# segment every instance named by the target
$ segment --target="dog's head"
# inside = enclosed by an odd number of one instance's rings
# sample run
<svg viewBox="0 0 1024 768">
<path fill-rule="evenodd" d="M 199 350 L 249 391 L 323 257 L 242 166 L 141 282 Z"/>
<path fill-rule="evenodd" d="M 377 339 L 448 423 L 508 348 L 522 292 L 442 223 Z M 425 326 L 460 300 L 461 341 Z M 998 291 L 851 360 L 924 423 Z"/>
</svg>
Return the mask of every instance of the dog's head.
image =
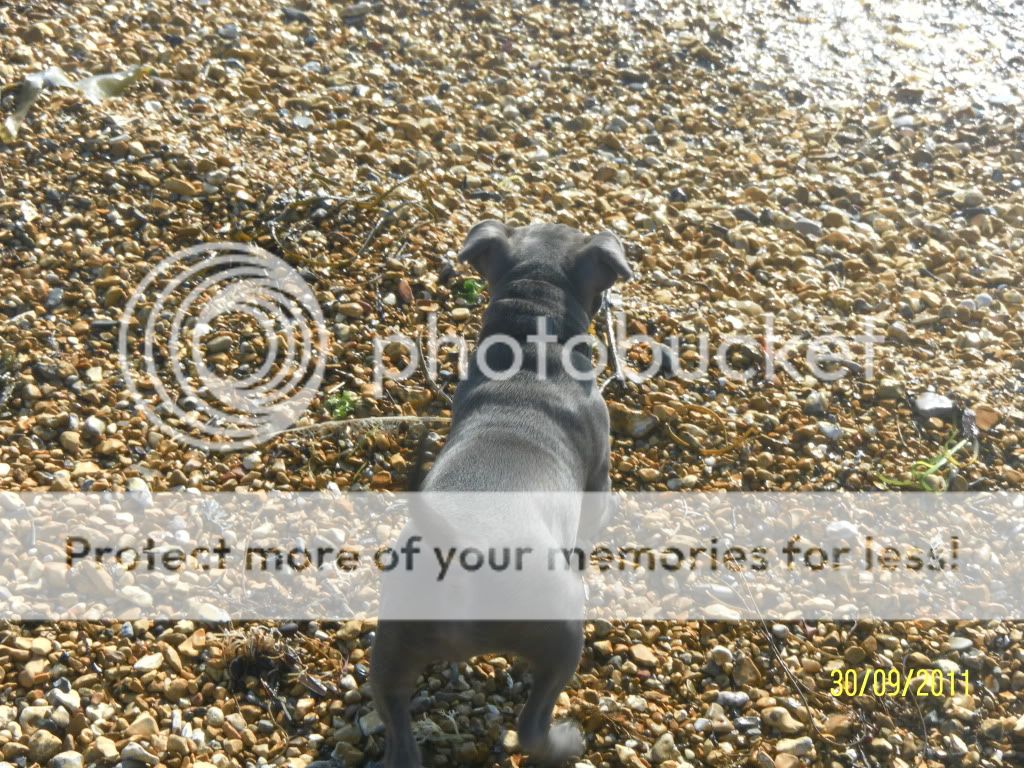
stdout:
<svg viewBox="0 0 1024 768">
<path fill-rule="evenodd" d="M 486 220 L 475 225 L 468 234 L 459 256 L 460 262 L 468 263 L 485 278 L 492 296 L 508 283 L 525 280 L 542 281 L 564 289 L 592 316 L 599 310 L 604 292 L 618 280 L 629 280 L 634 275 L 627 262 L 621 241 L 611 232 L 605 231 L 593 236 L 588 236 L 568 226 L 557 224 L 536 224 L 514 228 L 496 220 Z"/>
</svg>

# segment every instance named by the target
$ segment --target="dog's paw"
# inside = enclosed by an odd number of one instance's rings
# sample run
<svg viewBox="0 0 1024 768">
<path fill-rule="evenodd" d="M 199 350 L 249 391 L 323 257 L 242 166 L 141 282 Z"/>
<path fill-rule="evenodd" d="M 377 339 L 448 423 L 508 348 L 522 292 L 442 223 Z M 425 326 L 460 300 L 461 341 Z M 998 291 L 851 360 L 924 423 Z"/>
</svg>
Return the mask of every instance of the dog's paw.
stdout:
<svg viewBox="0 0 1024 768">
<path fill-rule="evenodd" d="M 532 756 L 550 764 L 557 764 L 582 755 L 585 748 L 585 742 L 581 731 L 575 723 L 568 721 L 563 721 L 553 724 L 548 732 L 544 748 Z"/>
</svg>

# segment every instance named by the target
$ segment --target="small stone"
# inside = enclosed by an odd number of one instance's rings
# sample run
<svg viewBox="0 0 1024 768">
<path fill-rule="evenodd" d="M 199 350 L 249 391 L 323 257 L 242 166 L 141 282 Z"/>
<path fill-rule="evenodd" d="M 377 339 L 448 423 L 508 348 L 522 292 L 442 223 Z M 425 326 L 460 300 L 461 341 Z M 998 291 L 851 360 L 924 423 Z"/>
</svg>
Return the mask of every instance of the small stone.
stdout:
<svg viewBox="0 0 1024 768">
<path fill-rule="evenodd" d="M 964 349 L 977 349 L 982 347 L 983 342 L 983 338 L 980 333 L 973 331 L 969 331 L 960 335 L 957 340 L 958 346 Z"/>
<path fill-rule="evenodd" d="M 724 707 L 739 710 L 746 706 L 750 699 L 749 695 L 741 691 L 719 691 L 716 697 L 716 701 Z"/>
<path fill-rule="evenodd" d="M 973 642 L 969 637 L 956 636 L 949 638 L 948 645 L 951 650 L 958 651 L 962 651 L 975 647 Z"/>
<path fill-rule="evenodd" d="M 964 191 L 957 196 L 959 202 L 963 208 L 977 208 L 982 206 L 985 201 L 984 195 L 978 189 L 969 189 Z"/>
<path fill-rule="evenodd" d="M 183 755 L 187 755 L 191 753 L 190 741 L 182 736 L 176 734 L 172 734 L 167 737 L 167 751 L 172 754 Z"/>
<path fill-rule="evenodd" d="M 804 218 L 798 218 L 795 222 L 795 230 L 802 234 L 815 237 L 820 237 L 822 233 L 822 226 L 817 222 Z"/>
<path fill-rule="evenodd" d="M 141 744 L 137 742 L 130 742 L 123 747 L 121 754 L 121 759 L 126 764 L 126 768 L 130 766 L 153 766 L 158 764 L 160 760 L 157 756 L 151 753 Z"/>
<path fill-rule="evenodd" d="M 180 79 L 188 81 L 195 81 L 198 77 L 201 70 L 197 62 L 187 60 L 179 62 L 175 67 L 175 76 Z"/>
<path fill-rule="evenodd" d="M 104 294 L 103 304 L 107 308 L 113 308 L 123 306 L 127 299 L 124 289 L 119 286 L 111 286 Z"/>
<path fill-rule="evenodd" d="M 700 484 L 700 479 L 697 475 L 691 474 L 687 474 L 677 480 L 678 489 L 689 490 L 696 488 Z"/>
<path fill-rule="evenodd" d="M 1024 738 L 1024 714 L 1017 719 L 1017 720 L 1013 728 L 1013 735 L 1019 739 Z"/>
<path fill-rule="evenodd" d="M 593 642 L 591 646 L 598 655 L 602 657 L 607 658 L 611 656 L 613 651 L 613 647 L 611 642 L 607 640 L 598 640 Z"/>
<path fill-rule="evenodd" d="M 775 744 L 777 752 L 792 754 L 798 756 L 811 756 L 814 752 L 814 744 L 812 739 L 808 735 L 803 737 L 792 739 L 787 738 L 781 739 Z"/>
<path fill-rule="evenodd" d="M 453 320 L 457 322 L 463 322 L 469 319 L 472 313 L 467 307 L 456 307 L 451 314 Z"/>
<path fill-rule="evenodd" d="M 44 22 L 36 22 L 27 28 L 24 32 L 22 36 L 26 42 L 38 44 L 56 38 L 58 39 L 63 35 L 59 34 L 55 35 L 54 28 Z M 58 31 L 61 26 L 57 25 Z"/>
<path fill-rule="evenodd" d="M 85 751 L 84 756 L 87 762 L 109 764 L 114 762 L 119 758 L 119 753 L 113 740 L 105 736 L 99 736 Z"/>
<path fill-rule="evenodd" d="M 182 678 L 172 678 L 167 681 L 165 691 L 165 696 L 169 701 L 176 702 L 188 696 L 189 692 L 189 682 Z"/>
<path fill-rule="evenodd" d="M 66 692 L 58 688 L 52 688 L 47 694 L 46 698 L 51 705 L 64 707 L 69 713 L 73 714 L 81 708 L 81 697 L 79 693 L 73 689 Z"/>
<path fill-rule="evenodd" d="M 213 623 L 231 621 L 231 616 L 225 608 L 220 605 L 216 605 L 200 598 L 192 598 L 189 602 L 189 608 L 190 614 L 196 617 L 200 621 Z"/>
<path fill-rule="evenodd" d="M 206 714 L 206 724 L 218 728 L 224 725 L 225 719 L 224 711 L 219 707 L 213 706 L 207 709 Z"/>
<path fill-rule="evenodd" d="M 835 228 L 844 227 L 849 225 L 849 219 L 846 213 L 837 209 L 833 209 L 824 215 L 821 222 L 822 226 L 826 228 Z"/>
<path fill-rule="evenodd" d="M 807 415 L 819 417 L 826 415 L 828 404 L 828 399 L 826 394 L 818 390 L 814 390 L 808 394 L 804 402 L 803 410 Z"/>
<path fill-rule="evenodd" d="M 87 440 L 94 441 L 98 440 L 105 432 L 106 426 L 103 420 L 94 415 L 86 418 L 83 424 L 82 434 Z"/>
<path fill-rule="evenodd" d="M 864 649 L 859 646 L 854 645 L 847 648 L 844 653 L 844 660 L 847 665 L 854 666 L 860 665 L 867 658 L 867 654 Z"/>
<path fill-rule="evenodd" d="M 913 401 L 914 411 L 923 418 L 936 418 L 943 421 L 952 421 L 956 413 L 956 405 L 950 398 L 931 392 L 925 392 L 916 396 Z"/>
<path fill-rule="evenodd" d="M 43 303 L 45 308 L 52 311 L 61 305 L 64 299 L 64 290 L 59 287 L 54 287 L 48 294 Z"/>
<path fill-rule="evenodd" d="M 74 479 L 78 479 L 92 474 L 96 474 L 102 471 L 102 468 L 94 462 L 88 461 L 83 461 L 79 462 L 76 462 L 70 476 Z"/>
<path fill-rule="evenodd" d="M 70 454 L 75 455 L 79 452 L 81 437 L 79 433 L 74 431 L 66 431 L 60 434 L 59 440 L 62 448 Z"/>
<path fill-rule="evenodd" d="M 851 716 L 842 714 L 829 715 L 822 727 L 822 731 L 827 734 L 842 737 L 848 736 L 855 731 L 856 723 Z"/>
<path fill-rule="evenodd" d="M 644 438 L 656 429 L 658 425 L 658 421 L 656 417 L 629 408 L 612 400 L 608 405 L 612 431 L 618 434 L 636 439 Z"/>
<path fill-rule="evenodd" d="M 17 722 L 26 734 L 30 734 L 39 728 L 43 720 L 49 717 L 52 711 L 51 706 L 27 706 L 23 708 L 18 716 Z M 6 726 L 5 719 L 0 718 L 0 725 Z"/>
<path fill-rule="evenodd" d="M 893 751 L 893 744 L 883 737 L 874 737 L 869 743 L 869 749 L 876 754 L 887 755 L 891 754 Z"/>
<path fill-rule="evenodd" d="M 845 433 L 842 427 L 831 422 L 823 421 L 819 421 L 817 425 L 820 433 L 827 439 L 833 442 L 838 442 L 844 437 Z"/>
<path fill-rule="evenodd" d="M 761 714 L 763 721 L 768 725 L 786 735 L 794 735 L 804 730 L 804 725 L 792 717 L 792 716 L 786 708 L 779 706 L 766 708 Z"/>
<path fill-rule="evenodd" d="M 26 689 L 32 689 L 42 681 L 46 680 L 49 667 L 49 662 L 45 658 L 41 659 L 33 659 L 25 664 L 20 671 L 17 678 L 20 686 Z"/>
<path fill-rule="evenodd" d="M 646 712 L 648 709 L 648 701 L 643 697 L 638 695 L 632 694 L 625 697 L 625 701 L 626 707 L 635 712 Z"/>
<path fill-rule="evenodd" d="M 974 405 L 972 409 L 975 415 L 975 423 L 980 431 L 987 432 L 995 428 L 1002 421 L 1002 416 L 1000 412 L 991 406 L 983 403 L 979 403 Z"/>
<path fill-rule="evenodd" d="M 115 438 L 107 438 L 101 442 L 95 449 L 95 453 L 101 457 L 109 457 L 121 454 L 126 448 L 125 444 L 120 440 Z"/>
<path fill-rule="evenodd" d="M 151 736 L 158 732 L 159 728 L 157 723 L 153 716 L 147 713 L 143 713 L 138 716 L 128 727 L 126 732 L 130 735 L 139 736 Z"/>
<path fill-rule="evenodd" d="M 48 730 L 39 729 L 28 740 L 28 757 L 32 762 L 44 765 L 48 763 L 50 759 L 54 757 L 62 751 L 63 745 L 62 740 Z"/>
<path fill-rule="evenodd" d="M 629 650 L 631 658 L 639 665 L 649 667 L 656 667 L 658 663 L 657 657 L 648 645 L 640 644 L 633 644 Z"/>
<path fill-rule="evenodd" d="M 732 673 L 734 682 L 739 685 L 756 685 L 761 679 L 761 674 L 755 663 L 749 657 L 742 657 L 736 662 Z"/>
<path fill-rule="evenodd" d="M 69 750 L 60 753 L 51 758 L 48 764 L 50 768 L 82 768 L 83 764 L 83 755 L 78 752 Z"/>
<path fill-rule="evenodd" d="M 338 306 L 338 311 L 346 317 L 354 319 L 360 318 L 364 315 L 365 310 L 362 304 L 358 302 L 348 302 Z"/>
<path fill-rule="evenodd" d="M 615 746 L 616 756 L 620 764 L 625 766 L 636 765 L 637 755 L 636 750 L 624 744 L 618 743 Z"/>
<path fill-rule="evenodd" d="M 675 743 L 672 731 L 665 731 L 655 742 L 651 749 L 650 758 L 651 762 L 656 765 L 662 764 L 669 760 L 678 761 L 683 757 Z"/>
<path fill-rule="evenodd" d="M 716 621 L 735 622 L 740 620 L 741 616 L 740 612 L 733 608 L 719 603 L 711 603 L 705 610 L 705 615 L 708 620 Z"/>
<path fill-rule="evenodd" d="M 162 653 L 158 653 L 149 654 L 139 659 L 133 666 L 133 672 L 143 673 L 157 670 L 163 665 L 164 657 Z"/>
<path fill-rule="evenodd" d="M 179 178 L 172 177 L 163 180 L 161 184 L 161 188 L 173 194 L 185 197 L 190 197 L 199 195 L 201 190 L 186 180 Z"/>
<path fill-rule="evenodd" d="M 358 724 L 360 729 L 364 735 L 369 736 L 380 732 L 384 729 L 384 724 L 376 710 L 371 710 L 366 714 L 359 718 Z"/>
<path fill-rule="evenodd" d="M 886 331 L 887 338 L 899 344 L 913 344 L 913 338 L 907 329 L 904 323 L 899 321 L 895 321 L 889 325 Z"/>
<path fill-rule="evenodd" d="M 894 379 L 890 378 L 882 378 L 877 389 L 877 398 L 884 401 L 892 401 L 904 398 L 904 391 L 902 385 Z"/>
<path fill-rule="evenodd" d="M 651 467 L 644 467 L 639 470 L 638 474 L 641 480 L 648 483 L 657 481 L 660 476 L 660 472 L 658 469 Z"/>
<path fill-rule="evenodd" d="M 213 337 L 205 343 L 206 352 L 211 355 L 215 355 L 225 353 L 231 350 L 234 342 L 231 336 L 222 334 Z"/>
<path fill-rule="evenodd" d="M 962 757 L 968 753 L 968 747 L 961 737 L 955 734 L 951 734 L 943 738 L 943 743 L 948 754 L 954 757 Z"/>
<path fill-rule="evenodd" d="M 733 654 L 728 648 L 719 645 L 712 648 L 709 654 L 712 661 L 720 667 L 721 667 L 733 661 Z"/>
</svg>

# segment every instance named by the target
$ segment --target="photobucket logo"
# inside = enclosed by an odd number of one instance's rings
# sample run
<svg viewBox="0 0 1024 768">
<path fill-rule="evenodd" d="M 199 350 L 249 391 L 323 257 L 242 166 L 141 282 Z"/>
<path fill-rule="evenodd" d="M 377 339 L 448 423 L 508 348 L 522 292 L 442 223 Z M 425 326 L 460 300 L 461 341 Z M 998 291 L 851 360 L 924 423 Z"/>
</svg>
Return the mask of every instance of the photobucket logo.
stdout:
<svg viewBox="0 0 1024 768">
<path fill-rule="evenodd" d="M 499 333 L 482 338 L 473 356 L 476 368 L 486 379 L 507 380 L 529 366 L 530 374 L 546 380 L 551 350 L 557 350 L 561 373 L 583 382 L 601 376 L 617 357 L 623 377 L 637 384 L 659 376 L 698 381 L 709 378 L 713 363 L 720 376 L 745 383 L 759 377 L 773 383 L 783 374 L 798 380 L 809 374 L 822 381 L 834 381 L 853 375 L 869 380 L 874 379 L 876 348 L 886 337 L 875 334 L 872 319 L 866 318 L 864 332 L 851 338 L 833 334 L 782 337 L 776 334 L 774 316 L 765 314 L 760 334 L 727 334 L 714 343 L 710 330 L 697 334 L 696 344 L 684 345 L 678 336 L 660 342 L 647 334 L 628 334 L 626 313 L 617 310 L 612 321 L 613 339 L 612 350 L 593 334 L 580 334 L 563 340 L 548 330 L 552 324 L 544 316 L 536 319 L 535 332 L 522 339 Z M 448 334 L 438 336 L 437 317 L 432 313 L 427 317 L 427 342 L 398 333 L 374 339 L 374 387 L 377 397 L 383 394 L 385 382 L 409 380 L 422 367 L 433 381 L 438 374 L 443 349 L 456 349 L 458 379 L 466 379 L 469 369 L 469 346 L 465 336 Z M 642 354 L 630 356 L 631 351 L 640 349 Z"/>
<path fill-rule="evenodd" d="M 183 443 L 208 450 L 228 451 L 251 447 L 296 422 L 319 391 L 329 339 L 317 297 L 295 269 L 281 259 L 255 246 L 227 242 L 198 245 L 178 252 L 157 264 L 138 285 L 120 316 L 119 361 L 130 394 L 150 422 Z"/>
</svg>

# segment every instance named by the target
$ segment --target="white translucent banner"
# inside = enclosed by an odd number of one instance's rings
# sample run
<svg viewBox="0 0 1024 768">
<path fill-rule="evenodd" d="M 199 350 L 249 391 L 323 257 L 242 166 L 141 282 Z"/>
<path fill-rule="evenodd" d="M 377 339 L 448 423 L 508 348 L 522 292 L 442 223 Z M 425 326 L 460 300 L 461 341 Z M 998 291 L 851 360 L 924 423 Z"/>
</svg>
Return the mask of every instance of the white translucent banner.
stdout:
<svg viewBox="0 0 1024 768">
<path fill-rule="evenodd" d="M 1024 617 L 1024 583 L 1021 579 L 1024 495 L 997 493 L 919 493 L 429 494 L 325 493 L 215 494 L 187 491 L 157 494 L 0 494 L 0 617 L 25 620 L 184 618 L 202 621 L 363 618 L 521 620 L 583 617 L 616 620 L 665 619 L 991 619 Z"/>
</svg>

